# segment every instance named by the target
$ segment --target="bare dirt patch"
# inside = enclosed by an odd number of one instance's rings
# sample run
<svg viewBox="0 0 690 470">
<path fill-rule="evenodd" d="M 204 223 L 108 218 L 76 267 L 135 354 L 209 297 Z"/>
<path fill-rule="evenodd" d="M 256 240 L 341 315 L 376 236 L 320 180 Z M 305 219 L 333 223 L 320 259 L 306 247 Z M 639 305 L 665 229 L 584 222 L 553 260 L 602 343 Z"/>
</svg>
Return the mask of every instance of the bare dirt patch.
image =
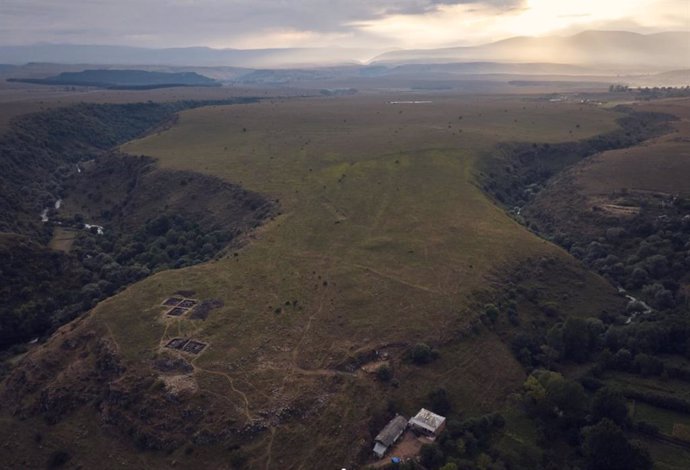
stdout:
<svg viewBox="0 0 690 470">
<path fill-rule="evenodd" d="M 395 457 L 400 458 L 403 462 L 416 459 L 423 445 L 432 443 L 433 441 L 428 438 L 416 435 L 415 433 L 408 429 L 406 430 L 401 438 L 386 455 L 385 457 L 372 465 L 375 468 L 379 468 L 389 464 L 394 456 Z"/>
<path fill-rule="evenodd" d="M 164 383 L 168 392 L 174 395 L 178 395 L 186 393 L 195 393 L 198 389 L 198 385 L 195 379 L 192 375 L 174 375 L 172 376 L 162 376 L 161 379 Z"/>
<path fill-rule="evenodd" d="M 381 367 L 386 366 L 390 366 L 390 361 L 386 360 L 381 360 L 379 361 L 371 362 L 364 365 L 361 368 L 364 372 L 372 374 L 372 373 L 376 373 Z"/>
<path fill-rule="evenodd" d="M 192 311 L 189 318 L 195 320 L 206 320 L 210 314 L 212 310 L 222 307 L 225 303 L 221 300 L 215 299 L 209 300 L 204 300 L 197 306 Z"/>
</svg>

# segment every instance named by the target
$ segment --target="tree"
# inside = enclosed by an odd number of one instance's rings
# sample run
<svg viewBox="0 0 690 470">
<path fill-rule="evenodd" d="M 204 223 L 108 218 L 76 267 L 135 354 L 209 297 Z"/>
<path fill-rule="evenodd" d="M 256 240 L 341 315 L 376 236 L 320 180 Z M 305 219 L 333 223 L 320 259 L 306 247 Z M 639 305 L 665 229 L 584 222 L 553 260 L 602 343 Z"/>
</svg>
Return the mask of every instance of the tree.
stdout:
<svg viewBox="0 0 690 470">
<path fill-rule="evenodd" d="M 652 461 L 647 451 L 639 446 L 630 443 L 621 429 L 611 420 L 604 418 L 598 423 L 583 430 L 584 443 L 583 450 L 589 470 L 650 470 L 652 466 Z"/>
<path fill-rule="evenodd" d="M 391 367 L 386 364 L 382 364 L 376 371 L 376 375 L 378 379 L 384 382 L 385 382 L 389 381 L 392 377 L 392 372 Z"/>
<path fill-rule="evenodd" d="M 588 400 L 583 388 L 579 383 L 564 378 L 559 375 L 551 379 L 546 386 L 546 400 L 560 419 L 564 420 L 565 425 L 582 420 L 586 416 L 588 405 Z"/>
<path fill-rule="evenodd" d="M 437 357 L 437 352 L 431 349 L 427 344 L 423 343 L 417 343 L 409 352 L 409 357 L 413 363 L 418 365 L 427 364 Z"/>
<path fill-rule="evenodd" d="M 497 307 L 493 304 L 487 304 L 484 309 L 484 314 L 487 316 L 491 323 L 495 323 L 498 318 L 499 314 L 499 311 Z"/>
<path fill-rule="evenodd" d="M 596 392 L 592 404 L 592 414 L 595 422 L 605 418 L 609 419 L 616 424 L 622 427 L 626 427 L 630 425 L 627 404 L 625 399 L 622 394 L 615 390 L 608 387 L 603 387 Z"/>
<path fill-rule="evenodd" d="M 567 359 L 580 363 L 585 362 L 589 356 L 589 351 L 591 344 L 591 337 L 590 330 L 586 321 L 577 317 L 572 317 L 567 319 L 563 327 L 563 356 Z"/>
<path fill-rule="evenodd" d="M 656 358 L 647 354 L 643 353 L 638 353 L 635 357 L 634 361 L 635 367 L 643 376 L 657 375 L 661 374 L 664 368 L 663 362 Z"/>
<path fill-rule="evenodd" d="M 444 459 L 444 455 L 439 446 L 435 444 L 425 444 L 421 447 L 420 454 L 420 460 L 422 464 L 426 467 L 430 469 L 436 469 L 443 463 Z"/>
</svg>

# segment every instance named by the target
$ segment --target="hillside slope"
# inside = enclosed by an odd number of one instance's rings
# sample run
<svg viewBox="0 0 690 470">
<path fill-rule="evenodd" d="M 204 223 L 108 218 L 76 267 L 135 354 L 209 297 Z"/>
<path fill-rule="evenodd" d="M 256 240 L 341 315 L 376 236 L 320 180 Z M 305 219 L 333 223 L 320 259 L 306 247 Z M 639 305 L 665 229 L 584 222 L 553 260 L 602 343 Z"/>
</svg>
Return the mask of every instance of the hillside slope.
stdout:
<svg viewBox="0 0 690 470">
<path fill-rule="evenodd" d="M 244 247 L 208 264 L 157 273 L 98 305 L 87 318 L 66 327 L 30 353 L 1 385 L 3 437 L 9 449 L 33 448 L 32 455 L 13 453 L 12 465 L 39 466 L 58 450 L 72 457 L 74 465 L 170 467 L 192 468 L 200 462 L 234 468 L 359 468 L 369 461 L 371 440 L 394 411 L 409 416 L 430 403 L 431 393 L 444 388 L 455 417 L 502 409 L 527 376 L 509 348 L 509 339 L 520 330 L 531 330 L 570 316 L 593 316 L 622 309 L 622 301 L 604 280 L 588 272 L 563 251 L 531 234 L 489 201 L 475 183 L 477 160 L 499 140 L 567 140 L 573 133 L 581 139 L 615 127 L 616 114 L 596 108 L 499 98 L 477 102 L 469 98 L 448 98 L 433 106 L 399 105 L 357 96 L 349 98 L 266 102 L 240 107 L 204 108 L 182 114 L 177 127 L 127 144 L 123 151 L 154 156 L 163 170 L 206 172 L 280 201 L 284 214 L 255 233 Z M 167 315 L 161 303 L 178 292 L 216 305 L 205 317 Z M 438 351 L 439 358 L 424 366 L 409 361 L 409 351 L 422 341 Z M 360 369 L 361 365 L 387 360 L 394 374 L 390 383 Z M 199 341 L 206 346 L 198 355 L 166 347 L 177 338 Z M 482 313 L 488 302 L 497 302 L 501 313 L 492 320 Z M 112 458 L 103 463 L 100 452 L 110 446 Z M 32 433 L 42 434 L 40 449 Z"/>
</svg>

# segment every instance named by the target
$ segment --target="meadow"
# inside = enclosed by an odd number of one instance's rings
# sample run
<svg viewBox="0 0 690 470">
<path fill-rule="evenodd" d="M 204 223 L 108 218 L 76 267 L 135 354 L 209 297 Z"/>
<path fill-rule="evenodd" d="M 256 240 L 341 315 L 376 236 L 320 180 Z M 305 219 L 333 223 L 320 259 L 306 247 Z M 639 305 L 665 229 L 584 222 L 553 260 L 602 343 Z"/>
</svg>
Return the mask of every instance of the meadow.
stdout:
<svg viewBox="0 0 690 470">
<path fill-rule="evenodd" d="M 572 264 L 566 253 L 529 232 L 492 203 L 476 185 L 476 163 L 500 141 L 553 142 L 586 138 L 615 128 L 616 113 L 584 104 L 544 102 L 526 97 L 435 96 L 429 104 L 389 104 L 402 98 L 377 94 L 344 98 L 278 99 L 247 105 L 203 108 L 182 113 L 176 127 L 122 146 L 124 152 L 153 156 L 162 168 L 197 171 L 225 179 L 279 201 L 282 213 L 216 261 L 189 268 L 158 273 L 97 306 L 90 320 L 107 328 L 132 368 L 143 368 L 173 336 L 191 336 L 210 344 L 194 361 L 194 381 L 202 394 L 215 397 L 216 413 L 231 416 L 234 422 L 276 424 L 245 445 L 250 467 L 312 468 L 318 462 L 342 465 L 358 461 L 367 449 L 372 417 L 381 416 L 392 402 L 408 416 L 425 404 L 427 394 L 438 387 L 446 387 L 458 412 L 470 414 L 500 408 L 524 380 L 524 371 L 498 336 L 488 331 L 468 338 L 465 334 L 479 315 L 481 293 L 499 287 L 502 274 L 533 258 L 550 257 Z M 181 289 L 194 291 L 197 297 L 220 299 L 224 305 L 203 321 L 164 318 L 159 304 L 165 297 Z M 343 367 L 374 351 L 387 351 L 393 358 L 397 388 Z M 595 315 L 599 306 L 585 297 L 607 296 L 612 291 L 598 277 L 590 275 L 567 314 Z M 439 348 L 440 359 L 424 368 L 402 362 L 404 351 L 419 341 Z M 299 414 L 302 419 L 279 419 L 284 408 Z M 428 98 L 403 95 L 404 101 Z"/>
</svg>

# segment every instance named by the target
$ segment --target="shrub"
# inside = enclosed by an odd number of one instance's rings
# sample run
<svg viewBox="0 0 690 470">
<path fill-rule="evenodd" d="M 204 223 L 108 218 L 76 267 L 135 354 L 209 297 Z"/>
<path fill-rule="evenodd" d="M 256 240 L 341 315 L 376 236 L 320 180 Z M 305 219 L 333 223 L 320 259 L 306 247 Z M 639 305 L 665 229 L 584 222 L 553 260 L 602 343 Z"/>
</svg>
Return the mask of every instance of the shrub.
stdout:
<svg viewBox="0 0 690 470">
<path fill-rule="evenodd" d="M 48 468 L 56 468 L 61 467 L 69 461 L 71 457 L 69 453 L 63 450 L 59 450 L 52 453 L 48 461 Z"/>
<path fill-rule="evenodd" d="M 424 343 L 417 343 L 413 348 L 408 351 L 408 357 L 414 364 L 421 365 L 426 364 L 432 361 L 438 357 L 438 352 L 432 349 L 431 347 Z"/>
<path fill-rule="evenodd" d="M 376 370 L 376 375 L 378 379 L 384 382 L 388 382 L 392 377 L 392 371 L 390 367 L 386 364 L 385 364 L 381 366 Z"/>
</svg>

